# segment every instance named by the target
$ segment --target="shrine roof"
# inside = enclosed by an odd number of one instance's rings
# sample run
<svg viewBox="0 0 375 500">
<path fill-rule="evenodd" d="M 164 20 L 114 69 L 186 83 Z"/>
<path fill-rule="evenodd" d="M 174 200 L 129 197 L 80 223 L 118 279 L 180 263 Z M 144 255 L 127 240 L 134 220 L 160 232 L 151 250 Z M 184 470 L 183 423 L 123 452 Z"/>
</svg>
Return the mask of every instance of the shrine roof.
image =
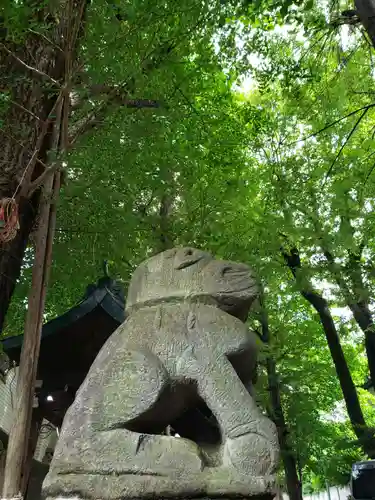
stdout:
<svg viewBox="0 0 375 500">
<path fill-rule="evenodd" d="M 46 382 L 54 379 L 59 385 L 63 378 L 66 384 L 76 385 L 81 377 L 77 373 L 86 374 L 101 347 L 109 336 L 125 320 L 124 307 L 124 291 L 120 283 L 106 277 L 100 279 L 96 285 L 89 285 L 82 300 L 66 312 L 43 325 L 38 368 L 38 378 Z M 23 334 L 6 338 L 1 340 L 3 350 L 14 364 L 19 364 L 23 338 Z"/>
</svg>

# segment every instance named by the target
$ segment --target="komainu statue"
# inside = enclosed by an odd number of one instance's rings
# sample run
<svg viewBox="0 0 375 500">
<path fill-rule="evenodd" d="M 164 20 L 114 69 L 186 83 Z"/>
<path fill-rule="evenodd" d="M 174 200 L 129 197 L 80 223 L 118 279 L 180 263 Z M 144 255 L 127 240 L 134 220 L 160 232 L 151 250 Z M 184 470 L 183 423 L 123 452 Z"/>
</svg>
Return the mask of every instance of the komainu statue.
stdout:
<svg viewBox="0 0 375 500">
<path fill-rule="evenodd" d="M 247 265 L 217 260 L 207 253 L 191 248 L 181 248 L 166 251 L 149 259 L 137 268 L 130 283 L 126 308 L 127 319 L 108 340 L 98 355 L 65 418 L 50 469 L 43 486 L 43 496 L 49 499 L 67 497 L 108 500 L 151 498 L 254 497 L 272 498 L 278 457 L 278 445 L 276 427 L 258 408 L 252 396 L 251 385 L 256 359 L 256 335 L 244 326 L 250 307 L 258 295 L 257 282 Z M 205 439 L 197 424 L 196 431 L 198 437 L 194 440 L 194 427 L 190 428 L 189 437 L 165 435 L 165 429 L 177 422 L 200 404 L 208 409 L 219 430 L 217 440 Z"/>
</svg>

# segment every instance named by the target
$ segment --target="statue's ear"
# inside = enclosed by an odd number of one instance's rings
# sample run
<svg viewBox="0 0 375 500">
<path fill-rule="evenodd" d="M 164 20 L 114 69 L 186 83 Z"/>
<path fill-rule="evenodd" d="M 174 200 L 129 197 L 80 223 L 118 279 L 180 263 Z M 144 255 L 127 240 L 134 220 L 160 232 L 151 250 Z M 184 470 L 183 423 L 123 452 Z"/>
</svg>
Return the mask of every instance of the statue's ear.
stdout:
<svg viewBox="0 0 375 500">
<path fill-rule="evenodd" d="M 187 248 L 182 248 L 177 250 L 175 257 L 175 261 L 174 265 L 175 269 L 180 270 L 193 265 L 205 258 L 212 258 L 210 254 L 190 247 L 185 247 Z"/>
</svg>

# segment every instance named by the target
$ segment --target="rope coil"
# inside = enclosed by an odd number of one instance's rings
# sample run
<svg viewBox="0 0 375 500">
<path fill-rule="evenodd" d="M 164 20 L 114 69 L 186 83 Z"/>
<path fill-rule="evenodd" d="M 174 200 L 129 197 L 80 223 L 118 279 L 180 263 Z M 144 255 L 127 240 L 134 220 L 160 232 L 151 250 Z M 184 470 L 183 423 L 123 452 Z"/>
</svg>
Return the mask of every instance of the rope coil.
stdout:
<svg viewBox="0 0 375 500">
<path fill-rule="evenodd" d="M 18 205 L 14 198 L 4 198 L 0 200 L 0 243 L 6 243 L 12 241 L 15 237 L 20 227 L 19 222 L 18 209 Z"/>
</svg>

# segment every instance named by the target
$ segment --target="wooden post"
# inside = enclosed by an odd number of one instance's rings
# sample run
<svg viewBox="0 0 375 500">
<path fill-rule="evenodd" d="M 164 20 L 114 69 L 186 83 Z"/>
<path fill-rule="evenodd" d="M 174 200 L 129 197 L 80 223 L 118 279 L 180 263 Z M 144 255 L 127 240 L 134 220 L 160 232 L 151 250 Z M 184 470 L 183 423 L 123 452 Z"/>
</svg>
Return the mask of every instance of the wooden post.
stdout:
<svg viewBox="0 0 375 500">
<path fill-rule="evenodd" d="M 32 466 L 32 462 L 35 452 L 38 440 L 43 418 L 39 408 L 33 408 L 32 411 L 31 423 L 30 434 L 28 445 L 24 459 L 24 464 L 21 477 L 21 492 L 24 498 L 26 497 Z"/>
<path fill-rule="evenodd" d="M 22 471 L 24 467 L 29 439 L 34 394 L 40 345 L 43 316 L 49 270 L 51 261 L 52 247 L 56 216 L 56 208 L 52 198 L 55 197 L 55 203 L 60 187 L 60 175 L 58 171 L 57 173 L 47 178 L 41 204 L 39 224 L 36 235 L 35 250 L 35 257 L 33 267 L 31 291 L 29 297 L 27 314 L 18 376 L 13 423 L 9 435 L 3 490 L 3 497 L 8 499 L 15 498 L 22 498 Z"/>
</svg>

